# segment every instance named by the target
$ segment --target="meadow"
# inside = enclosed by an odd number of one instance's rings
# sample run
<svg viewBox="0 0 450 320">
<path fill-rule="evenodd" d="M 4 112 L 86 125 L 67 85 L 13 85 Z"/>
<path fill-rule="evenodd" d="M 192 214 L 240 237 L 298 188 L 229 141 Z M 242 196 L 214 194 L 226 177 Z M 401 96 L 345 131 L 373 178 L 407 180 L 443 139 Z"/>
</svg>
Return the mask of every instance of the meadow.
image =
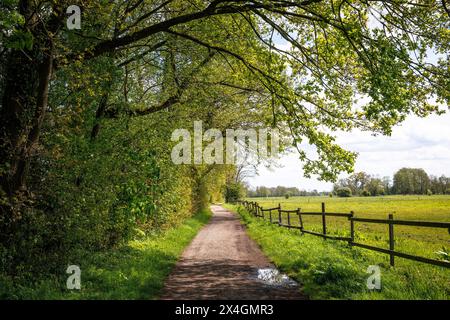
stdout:
<svg viewBox="0 0 450 320">
<path fill-rule="evenodd" d="M 258 202 L 263 208 L 277 207 L 280 203 L 282 208 L 290 210 L 299 208 L 305 212 L 321 212 L 321 202 L 325 203 L 325 212 L 349 213 L 353 211 L 355 217 L 387 219 L 388 214 L 393 214 L 395 219 L 422 221 L 429 221 L 450 222 L 450 195 L 419 196 L 407 195 L 393 195 L 391 196 L 367 197 L 354 197 L 344 198 L 323 196 L 313 197 L 292 197 L 288 199 L 279 197 L 269 198 L 249 198 L 245 200 Z M 450 244 L 450 230 L 424 227 L 400 226 L 395 225 L 395 245 L 397 250 L 407 253 L 419 255 L 435 259 L 442 259 L 446 257 L 445 253 L 449 254 Z M 355 226 L 355 238 L 360 242 L 381 247 L 388 248 L 388 225 L 357 222 Z M 327 217 L 327 234 L 348 236 L 350 232 L 350 225 L 347 218 L 337 217 Z M 302 216 L 305 229 L 318 232 L 322 232 L 322 221 L 320 216 Z M 298 224 L 298 219 L 295 215 L 291 215 L 291 224 Z M 278 215 L 275 211 L 272 216 L 277 219 Z M 283 215 L 283 222 L 288 218 Z M 401 263 L 403 259 L 395 259 Z"/>
</svg>

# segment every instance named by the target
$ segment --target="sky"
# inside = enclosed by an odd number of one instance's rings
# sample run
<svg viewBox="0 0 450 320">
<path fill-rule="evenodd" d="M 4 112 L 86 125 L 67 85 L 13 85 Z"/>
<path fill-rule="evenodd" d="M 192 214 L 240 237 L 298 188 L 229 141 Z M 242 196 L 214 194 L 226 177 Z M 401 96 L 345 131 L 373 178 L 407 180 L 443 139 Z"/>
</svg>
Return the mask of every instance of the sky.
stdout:
<svg viewBox="0 0 450 320">
<path fill-rule="evenodd" d="M 393 128 L 392 136 L 373 136 L 370 132 L 354 131 L 349 133 L 345 132 L 336 134 L 336 142 L 345 149 L 359 153 L 355 165 L 355 172 L 363 171 L 369 174 L 380 177 L 387 176 L 392 177 L 396 171 L 404 167 L 422 168 L 430 175 L 443 175 L 450 176 L 450 114 L 448 113 L 440 116 L 434 115 L 424 118 L 420 118 L 412 115 L 399 125 Z M 279 185 L 290 187 L 297 187 L 304 190 L 332 191 L 333 183 L 320 181 L 316 178 L 307 179 L 303 175 L 302 164 L 296 151 L 288 155 L 282 156 L 276 168 L 268 169 L 262 165 L 257 168 L 258 174 L 245 180 L 253 187 L 260 186 L 275 187 Z M 275 33 L 275 45 L 284 50 L 289 50 L 291 44 Z M 428 51 L 428 62 L 435 63 L 438 57 L 434 52 Z M 314 152 L 312 146 L 304 145 L 305 150 L 309 153 Z M 377 27 L 377 22 L 373 18 L 369 22 L 370 27 Z M 350 174 L 341 174 L 339 178 L 346 177 Z"/>
<path fill-rule="evenodd" d="M 362 171 L 381 177 L 386 176 L 392 177 L 397 170 L 403 167 L 423 168 L 430 175 L 443 175 L 450 176 L 450 113 L 441 116 L 433 115 L 426 118 L 411 116 L 400 125 L 393 128 L 392 136 L 373 136 L 368 132 L 355 131 L 348 133 L 338 133 L 336 142 L 346 150 L 358 152 L 355 168 L 355 172 Z M 268 169 L 263 166 L 258 167 L 258 174 L 245 180 L 253 187 L 264 185 L 270 187 L 281 185 L 307 190 L 331 191 L 333 183 L 320 181 L 315 178 L 309 179 L 303 177 L 302 164 L 299 159 L 295 152 L 286 156 L 282 156 L 278 162 L 279 168 Z M 311 146 L 305 145 L 306 151 L 313 150 Z M 349 174 L 343 174 L 339 177 L 345 177 Z"/>
</svg>

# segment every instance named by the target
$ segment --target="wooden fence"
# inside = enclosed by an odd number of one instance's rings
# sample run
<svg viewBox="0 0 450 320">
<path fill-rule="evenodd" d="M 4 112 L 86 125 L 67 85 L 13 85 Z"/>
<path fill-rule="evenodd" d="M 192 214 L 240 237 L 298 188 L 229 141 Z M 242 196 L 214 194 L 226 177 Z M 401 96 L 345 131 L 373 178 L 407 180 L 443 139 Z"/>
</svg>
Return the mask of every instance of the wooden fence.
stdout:
<svg viewBox="0 0 450 320">
<path fill-rule="evenodd" d="M 277 207 L 269 208 L 260 207 L 257 202 L 241 201 L 237 202 L 244 206 L 248 212 L 259 218 L 267 219 L 272 223 L 277 224 L 282 227 L 293 229 L 298 229 L 302 234 L 305 233 L 321 237 L 327 239 L 347 241 L 350 246 L 354 246 L 390 255 L 390 265 L 394 266 L 395 257 L 397 257 L 449 268 L 450 262 L 445 260 L 438 260 L 409 254 L 397 251 L 395 251 L 394 225 L 422 227 L 435 228 L 447 228 L 450 235 L 450 223 L 446 222 L 415 221 L 409 220 L 394 220 L 393 214 L 389 214 L 387 219 L 359 218 L 354 216 L 353 212 L 348 213 L 326 212 L 325 207 L 325 203 L 322 203 L 322 208 L 321 212 L 303 212 L 300 208 L 293 210 L 286 210 L 282 209 L 280 203 Z M 389 237 L 389 249 L 382 248 L 355 242 L 355 223 L 365 223 L 384 224 L 388 225 Z M 335 236 L 327 234 L 326 216 L 345 218 L 349 221 L 350 237 Z M 302 216 L 321 216 L 322 228 L 322 233 L 304 229 L 304 224 Z M 292 219 L 298 219 L 298 225 L 294 225 Z M 287 221 L 283 221 L 283 214 L 287 215 Z"/>
</svg>

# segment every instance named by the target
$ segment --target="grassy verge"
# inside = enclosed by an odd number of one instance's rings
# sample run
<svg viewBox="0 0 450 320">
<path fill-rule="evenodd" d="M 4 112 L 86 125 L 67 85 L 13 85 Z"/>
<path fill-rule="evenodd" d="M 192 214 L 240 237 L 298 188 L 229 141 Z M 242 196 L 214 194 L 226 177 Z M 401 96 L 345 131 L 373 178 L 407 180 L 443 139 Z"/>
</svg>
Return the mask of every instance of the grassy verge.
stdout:
<svg viewBox="0 0 450 320">
<path fill-rule="evenodd" d="M 298 231 L 282 228 L 252 216 L 243 209 L 235 206 L 228 206 L 228 208 L 240 214 L 242 221 L 246 224 L 248 233 L 261 247 L 264 252 L 275 264 L 279 269 L 298 281 L 303 286 L 305 294 L 314 299 L 450 299 L 450 270 L 443 268 L 404 260 L 394 268 L 389 267 L 388 257 L 371 251 L 357 248 L 349 248 L 345 242 L 325 240 L 309 235 L 300 235 Z M 370 265 L 379 265 L 381 272 L 381 290 L 368 290 L 367 285 L 367 280 L 370 275 L 367 270 Z"/>
<path fill-rule="evenodd" d="M 28 282 L 21 280 L 13 279 L 0 275 L 0 299 L 156 299 L 163 286 L 164 281 L 177 261 L 183 250 L 190 242 L 200 229 L 210 219 L 210 212 L 203 211 L 197 214 L 179 226 L 163 233 L 140 240 L 131 241 L 128 245 L 117 249 L 92 254 L 84 253 L 78 262 L 74 262 L 81 267 L 81 290 L 66 290 L 66 280 L 69 275 L 65 274 L 65 267 L 60 276 Z"/>
</svg>

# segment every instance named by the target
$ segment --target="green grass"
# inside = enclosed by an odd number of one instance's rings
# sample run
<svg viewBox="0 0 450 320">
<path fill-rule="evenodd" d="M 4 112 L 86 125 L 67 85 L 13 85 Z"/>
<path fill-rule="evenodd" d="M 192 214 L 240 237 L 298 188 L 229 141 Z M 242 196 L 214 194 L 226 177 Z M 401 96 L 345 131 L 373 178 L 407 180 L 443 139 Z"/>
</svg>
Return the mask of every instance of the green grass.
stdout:
<svg viewBox="0 0 450 320">
<path fill-rule="evenodd" d="M 263 208 L 275 207 L 280 203 L 283 209 L 294 209 L 299 208 L 303 211 L 321 212 L 321 202 L 325 202 L 327 212 L 339 212 L 348 213 L 352 210 L 356 217 L 365 217 L 386 219 L 389 213 L 394 213 L 394 219 L 435 221 L 450 222 L 450 195 L 422 196 L 395 196 L 342 198 L 334 197 L 292 197 L 288 199 L 282 198 L 249 198 L 248 201 L 257 201 Z M 448 229 L 444 229 L 406 226 L 395 226 L 396 250 L 407 253 L 419 255 L 435 259 L 443 258 L 437 253 L 441 251 L 449 252 L 450 246 Z M 384 224 L 359 223 L 355 223 L 356 241 L 374 245 L 388 249 L 388 226 Z M 349 221 L 345 218 L 327 217 L 327 233 L 334 235 L 349 235 Z M 321 216 L 303 216 L 304 229 L 321 232 L 322 230 Z M 292 224 L 298 224 L 298 218 L 292 214 Z M 285 214 L 282 221 L 287 219 Z M 277 214 L 273 216 L 277 218 Z"/>
<path fill-rule="evenodd" d="M 275 264 L 278 268 L 296 280 L 302 285 L 304 293 L 313 299 L 450 299 L 450 271 L 447 269 L 406 260 L 394 267 L 389 267 L 388 256 L 358 248 L 350 248 L 345 242 L 325 240 L 311 235 L 301 235 L 298 231 L 282 228 L 250 215 L 243 208 L 229 205 L 230 210 L 238 211 L 243 221 L 246 225 L 248 234 L 259 244 L 264 252 Z M 370 265 L 378 265 L 381 269 L 381 290 L 369 290 L 366 285 L 369 274 L 365 272 Z"/>
<path fill-rule="evenodd" d="M 204 211 L 187 220 L 181 225 L 163 233 L 140 240 L 131 241 L 128 245 L 117 249 L 94 253 L 84 252 L 78 261 L 73 262 L 81 267 L 81 290 L 66 290 L 66 282 L 68 275 L 64 273 L 67 266 L 63 268 L 60 275 L 49 278 L 37 280 L 29 283 L 22 279 L 13 279 L 0 275 L 0 299 L 156 299 L 163 286 L 164 281 L 177 261 L 183 250 L 190 242 L 200 229 L 210 219 L 210 212 Z"/>
</svg>

